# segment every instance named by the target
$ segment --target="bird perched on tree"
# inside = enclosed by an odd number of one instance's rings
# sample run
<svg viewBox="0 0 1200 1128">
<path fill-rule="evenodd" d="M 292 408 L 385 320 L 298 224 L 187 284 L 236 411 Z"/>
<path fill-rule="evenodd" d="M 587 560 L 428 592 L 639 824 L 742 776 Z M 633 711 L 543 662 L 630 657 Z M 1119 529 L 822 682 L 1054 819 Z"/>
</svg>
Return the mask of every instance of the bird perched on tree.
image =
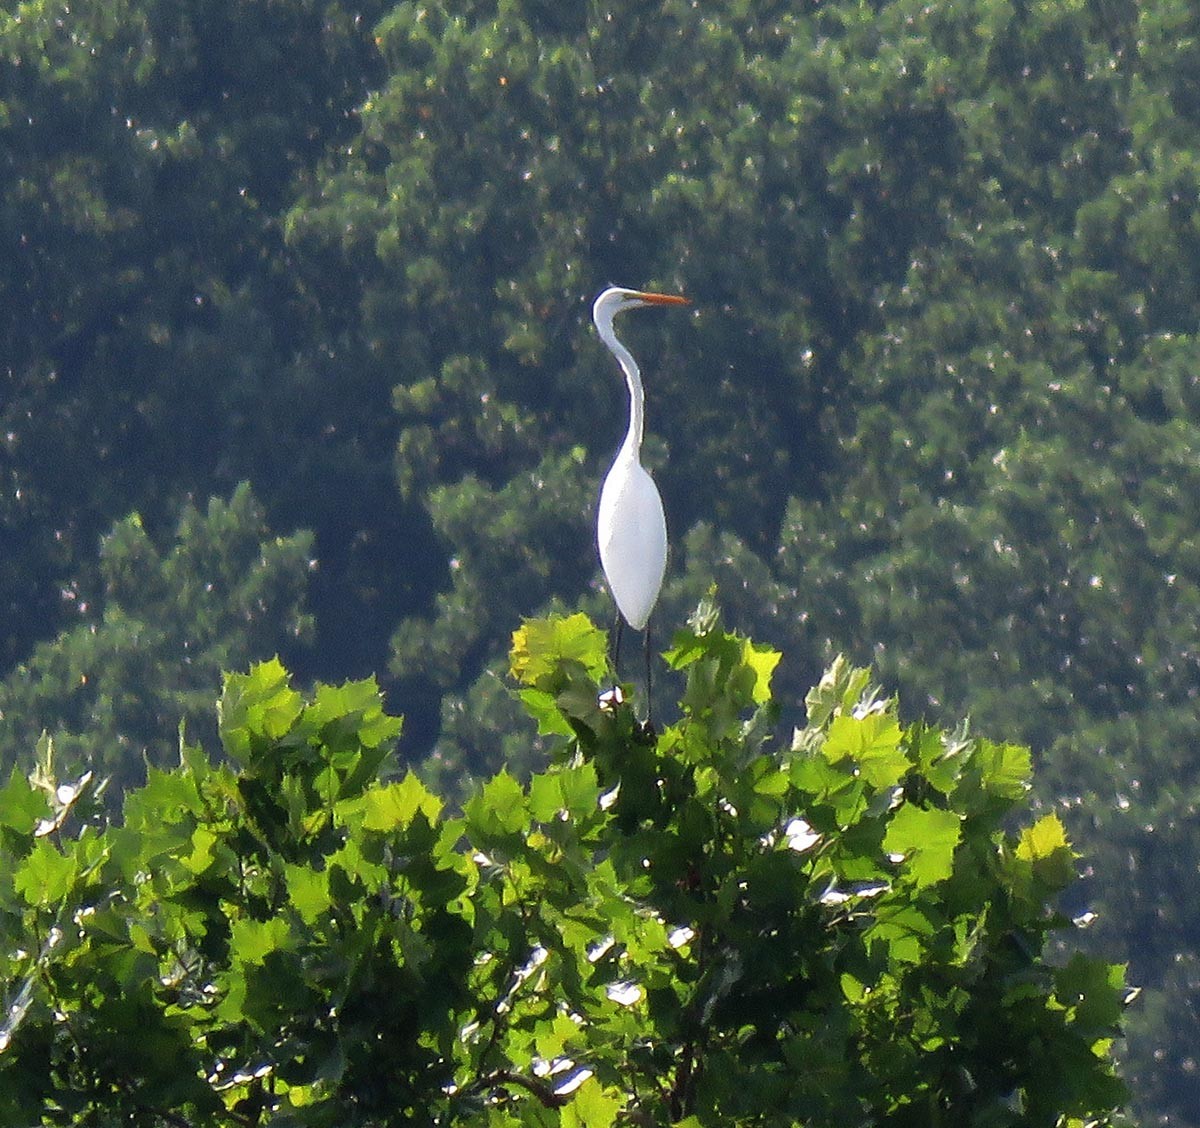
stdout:
<svg viewBox="0 0 1200 1128">
<path fill-rule="evenodd" d="M 616 338 L 613 322 L 616 315 L 626 310 L 651 305 L 686 305 L 688 300 L 680 296 L 611 287 L 599 294 L 593 306 L 593 319 L 600 338 L 615 357 L 625 377 L 630 397 L 629 424 L 625 439 L 605 479 L 600 496 L 597 526 L 598 547 L 603 571 L 620 614 L 617 625 L 618 647 L 621 619 L 637 630 L 645 630 L 664 579 L 667 551 L 667 535 L 661 496 L 640 458 L 644 427 L 644 392 L 639 368 L 630 351 Z"/>
</svg>

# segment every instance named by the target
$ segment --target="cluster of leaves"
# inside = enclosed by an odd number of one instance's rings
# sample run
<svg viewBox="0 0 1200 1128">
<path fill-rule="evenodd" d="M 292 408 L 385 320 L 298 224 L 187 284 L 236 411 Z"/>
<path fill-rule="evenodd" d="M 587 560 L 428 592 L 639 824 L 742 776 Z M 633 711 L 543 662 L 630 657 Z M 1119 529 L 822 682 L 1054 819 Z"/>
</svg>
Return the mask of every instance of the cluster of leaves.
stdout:
<svg viewBox="0 0 1200 1128">
<path fill-rule="evenodd" d="M 401 1123 L 558 1126 L 667 1125 L 1074 1126 L 1112 1124 L 1123 1093 L 1108 1061 L 1123 999 L 1122 969 L 1078 954 L 1057 968 L 1042 958 L 1047 939 L 1071 927 L 1051 906 L 1073 877 L 1074 855 L 1054 814 L 1014 833 L 1003 825 L 1028 799 L 1029 751 L 901 720 L 860 671 L 839 660 L 807 697 L 810 722 L 783 742 L 771 735 L 778 712 L 769 683 L 780 655 L 721 629 L 703 606 L 666 657 L 687 679 L 680 718 L 655 738 L 604 685 L 606 638 L 582 614 L 529 622 L 513 637 L 512 670 L 555 762 L 524 785 L 502 770 L 452 818 L 414 775 L 380 776 L 400 722 L 386 714 L 373 681 L 319 688 L 305 699 L 276 660 L 226 678 L 219 715 L 226 765 L 183 743 L 179 765 L 127 794 L 121 823 L 98 820 L 90 777 L 59 783 L 48 742 L 32 778 L 13 772 L 0 794 L 0 979 L 8 985 L 0 1031 L 0 1116 L 10 1124 L 363 1126 Z"/>
</svg>

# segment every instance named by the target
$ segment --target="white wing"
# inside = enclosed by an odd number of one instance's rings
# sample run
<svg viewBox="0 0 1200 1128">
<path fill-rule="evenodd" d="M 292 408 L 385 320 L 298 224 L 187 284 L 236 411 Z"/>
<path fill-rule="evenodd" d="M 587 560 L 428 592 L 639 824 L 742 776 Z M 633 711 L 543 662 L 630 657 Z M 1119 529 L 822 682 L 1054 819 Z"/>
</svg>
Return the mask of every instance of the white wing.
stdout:
<svg viewBox="0 0 1200 1128">
<path fill-rule="evenodd" d="M 633 629 L 644 629 L 659 594 L 665 571 L 667 552 L 667 534 L 661 497 L 650 475 L 631 454 L 622 450 L 605 480 L 601 493 L 597 526 L 599 551 L 603 570 L 618 609 Z"/>
</svg>

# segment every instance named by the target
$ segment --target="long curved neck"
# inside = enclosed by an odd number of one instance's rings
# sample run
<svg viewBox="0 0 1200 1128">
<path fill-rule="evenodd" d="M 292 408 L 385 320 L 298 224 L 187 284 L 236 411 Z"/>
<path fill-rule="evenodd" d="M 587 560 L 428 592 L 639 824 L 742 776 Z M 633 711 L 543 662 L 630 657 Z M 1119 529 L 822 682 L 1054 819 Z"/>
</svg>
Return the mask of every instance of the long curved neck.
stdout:
<svg viewBox="0 0 1200 1128">
<path fill-rule="evenodd" d="M 630 449 L 635 455 L 639 453 L 643 438 L 644 420 L 644 392 L 639 368 L 631 353 L 616 337 L 610 321 L 597 327 L 602 340 L 616 358 L 624 374 L 628 388 L 630 400 L 630 411 L 629 426 L 622 450 Z"/>
</svg>

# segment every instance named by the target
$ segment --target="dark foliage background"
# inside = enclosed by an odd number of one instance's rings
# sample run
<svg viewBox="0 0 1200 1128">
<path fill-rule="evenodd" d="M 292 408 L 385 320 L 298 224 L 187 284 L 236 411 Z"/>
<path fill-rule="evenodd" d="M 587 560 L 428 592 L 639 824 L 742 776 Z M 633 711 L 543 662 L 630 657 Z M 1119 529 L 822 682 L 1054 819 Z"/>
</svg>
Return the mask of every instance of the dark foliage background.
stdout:
<svg viewBox="0 0 1200 1128">
<path fill-rule="evenodd" d="M 1145 1124 L 1200 1125 L 1196 802 L 1200 495 L 1197 317 L 1200 262 L 1200 17 L 1186 0 L 920 3 L 913 0 L 546 5 L 531 1 L 388 3 L 105 0 L 83 6 L 8 3 L 0 19 L 0 708 L 0 756 L 25 764 L 41 726 L 60 732 L 60 747 L 126 780 L 174 753 L 180 717 L 199 725 L 218 671 L 282 649 L 305 678 L 385 673 L 390 703 L 408 715 L 405 752 L 446 793 L 503 761 L 527 767 L 530 737 L 496 671 L 519 617 L 559 606 L 607 614 L 589 529 L 596 488 L 623 429 L 624 390 L 588 325 L 589 300 L 606 281 L 680 289 L 695 301 L 692 316 L 628 317 L 625 329 L 648 377 L 651 462 L 665 496 L 674 554 L 658 620 L 668 635 L 713 581 L 730 622 L 785 651 L 780 696 L 796 700 L 836 651 L 870 662 L 911 711 L 1034 745 L 1040 802 L 1061 810 L 1092 867 L 1085 891 L 1096 948 L 1125 961 L 1146 992 L 1131 1019 L 1127 1067 Z"/>
</svg>

